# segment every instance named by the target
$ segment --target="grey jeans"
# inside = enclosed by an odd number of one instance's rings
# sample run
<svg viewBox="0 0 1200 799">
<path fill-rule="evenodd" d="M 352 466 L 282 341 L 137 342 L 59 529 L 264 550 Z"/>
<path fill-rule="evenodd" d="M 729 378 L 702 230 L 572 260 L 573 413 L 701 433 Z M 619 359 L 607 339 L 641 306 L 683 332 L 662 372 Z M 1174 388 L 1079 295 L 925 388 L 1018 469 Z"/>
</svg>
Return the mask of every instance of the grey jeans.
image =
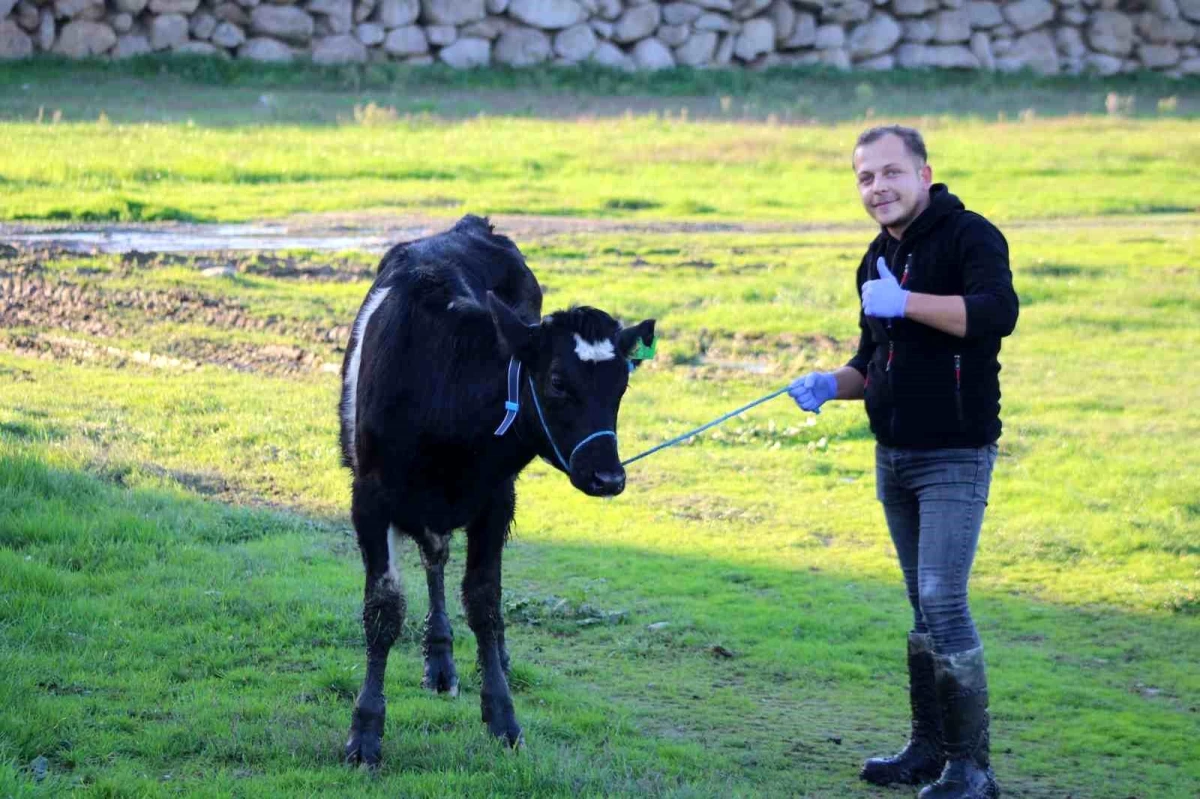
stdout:
<svg viewBox="0 0 1200 799">
<path fill-rule="evenodd" d="M 980 643 L 968 606 L 968 582 L 985 511 L 997 449 L 995 444 L 982 447 L 921 450 L 892 448 L 876 444 L 877 497 L 882 504 L 906 584 L 907 593 L 914 612 L 914 632 L 931 634 L 937 654 L 953 654 L 978 647 Z"/>
</svg>

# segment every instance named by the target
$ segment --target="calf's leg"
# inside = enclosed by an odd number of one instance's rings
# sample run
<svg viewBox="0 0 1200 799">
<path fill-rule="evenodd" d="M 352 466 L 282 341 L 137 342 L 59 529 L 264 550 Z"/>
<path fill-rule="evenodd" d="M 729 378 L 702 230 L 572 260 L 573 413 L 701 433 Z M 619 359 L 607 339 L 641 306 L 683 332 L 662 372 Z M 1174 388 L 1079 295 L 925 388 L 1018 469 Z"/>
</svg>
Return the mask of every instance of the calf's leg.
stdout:
<svg viewBox="0 0 1200 799">
<path fill-rule="evenodd" d="M 385 715 L 384 679 L 389 651 L 400 634 L 406 609 L 398 561 L 398 532 L 390 526 L 386 508 L 375 492 L 356 481 L 352 509 L 352 516 L 366 572 L 362 619 L 365 635 L 367 659 L 365 678 L 354 707 L 349 735 L 345 748 L 346 763 L 377 767 L 380 761 Z"/>
<path fill-rule="evenodd" d="M 443 535 L 427 531 L 418 541 L 427 581 L 429 601 L 429 611 L 426 618 L 423 638 L 424 666 L 423 687 L 438 693 L 448 693 L 452 696 L 458 696 L 459 684 L 453 657 L 453 633 L 445 604 L 444 567 L 448 557 L 449 534 Z"/>
<path fill-rule="evenodd" d="M 514 502 L 513 486 L 510 482 L 499 488 L 484 512 L 467 527 L 467 556 L 463 587 L 463 601 L 469 624 L 477 639 L 478 663 L 481 676 L 481 704 L 482 718 L 493 735 L 504 739 L 514 748 L 523 744 L 521 729 L 516 719 L 506 674 L 507 666 L 501 610 L 501 554 L 513 516 Z"/>
</svg>

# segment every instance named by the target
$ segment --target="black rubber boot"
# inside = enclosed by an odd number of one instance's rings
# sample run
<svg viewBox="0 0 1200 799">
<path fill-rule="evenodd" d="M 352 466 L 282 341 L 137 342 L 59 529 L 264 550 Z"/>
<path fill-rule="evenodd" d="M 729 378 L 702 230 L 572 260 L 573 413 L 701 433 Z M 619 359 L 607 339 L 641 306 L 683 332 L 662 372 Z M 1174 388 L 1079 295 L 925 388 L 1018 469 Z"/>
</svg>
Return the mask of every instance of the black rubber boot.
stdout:
<svg viewBox="0 0 1200 799">
<path fill-rule="evenodd" d="M 942 772 L 945 760 L 941 753 L 941 719 L 935 690 L 932 639 L 928 634 L 910 633 L 908 637 L 908 663 L 912 720 L 910 740 L 904 748 L 894 756 L 873 758 L 866 761 L 860 773 L 862 779 L 877 785 L 906 784 L 914 785 L 931 782 Z"/>
<path fill-rule="evenodd" d="M 948 655 L 933 655 L 937 696 L 942 713 L 943 749 L 948 760 L 939 780 L 921 791 L 917 799 L 996 799 L 1000 793 L 989 759 L 989 727 L 987 682 L 982 646 L 965 652 Z"/>
</svg>

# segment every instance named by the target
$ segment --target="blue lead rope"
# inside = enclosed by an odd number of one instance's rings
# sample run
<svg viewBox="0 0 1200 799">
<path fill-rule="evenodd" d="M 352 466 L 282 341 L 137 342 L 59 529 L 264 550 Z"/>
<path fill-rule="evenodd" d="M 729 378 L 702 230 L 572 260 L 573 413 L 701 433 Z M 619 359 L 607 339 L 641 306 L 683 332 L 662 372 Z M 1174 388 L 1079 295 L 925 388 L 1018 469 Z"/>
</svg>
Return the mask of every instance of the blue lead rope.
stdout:
<svg viewBox="0 0 1200 799">
<path fill-rule="evenodd" d="M 790 386 L 785 386 L 727 413 L 706 424 L 677 436 L 622 462 L 623 467 L 664 449 L 677 445 L 758 405 L 768 401 L 786 392 Z M 519 408 L 519 382 L 521 363 L 515 357 L 510 359 L 508 371 L 508 397 L 505 403 L 506 414 L 501 424 L 495 432 L 495 436 L 503 436 L 515 421 Z M 570 464 L 578 451 L 589 442 L 601 437 L 610 436 L 616 439 L 615 431 L 606 430 L 598 431 L 586 437 L 575 446 L 568 459 L 564 459 L 554 440 L 547 425 L 539 403 L 531 375 L 529 381 L 531 396 L 543 429 L 559 462 L 565 471 L 570 472 Z"/>
<path fill-rule="evenodd" d="M 768 401 L 786 392 L 790 386 L 785 386 L 725 414 L 718 418 L 706 424 L 673 438 L 622 462 L 623 467 L 661 450 L 674 446 L 734 417 L 758 405 Z"/>
</svg>

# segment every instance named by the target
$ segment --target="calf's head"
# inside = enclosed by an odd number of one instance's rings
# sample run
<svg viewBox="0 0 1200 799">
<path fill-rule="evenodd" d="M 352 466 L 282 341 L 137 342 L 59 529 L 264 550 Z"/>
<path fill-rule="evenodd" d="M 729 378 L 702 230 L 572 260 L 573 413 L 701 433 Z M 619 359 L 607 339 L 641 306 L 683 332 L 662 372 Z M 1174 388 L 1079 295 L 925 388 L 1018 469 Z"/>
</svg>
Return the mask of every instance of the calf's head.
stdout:
<svg viewBox="0 0 1200 799">
<path fill-rule="evenodd" d="M 619 406 L 626 389 L 639 344 L 652 345 L 655 320 L 649 319 L 626 329 L 605 312 L 581 306 L 551 314 L 537 324 L 526 324 L 504 303 L 490 294 L 487 302 L 505 350 L 522 363 L 528 377 L 523 379 L 521 415 L 529 413 L 537 417 L 536 426 L 542 432 L 538 454 L 568 474 L 574 487 L 591 496 L 617 496 L 625 487 L 625 473 L 618 454 L 616 433 Z"/>
</svg>

